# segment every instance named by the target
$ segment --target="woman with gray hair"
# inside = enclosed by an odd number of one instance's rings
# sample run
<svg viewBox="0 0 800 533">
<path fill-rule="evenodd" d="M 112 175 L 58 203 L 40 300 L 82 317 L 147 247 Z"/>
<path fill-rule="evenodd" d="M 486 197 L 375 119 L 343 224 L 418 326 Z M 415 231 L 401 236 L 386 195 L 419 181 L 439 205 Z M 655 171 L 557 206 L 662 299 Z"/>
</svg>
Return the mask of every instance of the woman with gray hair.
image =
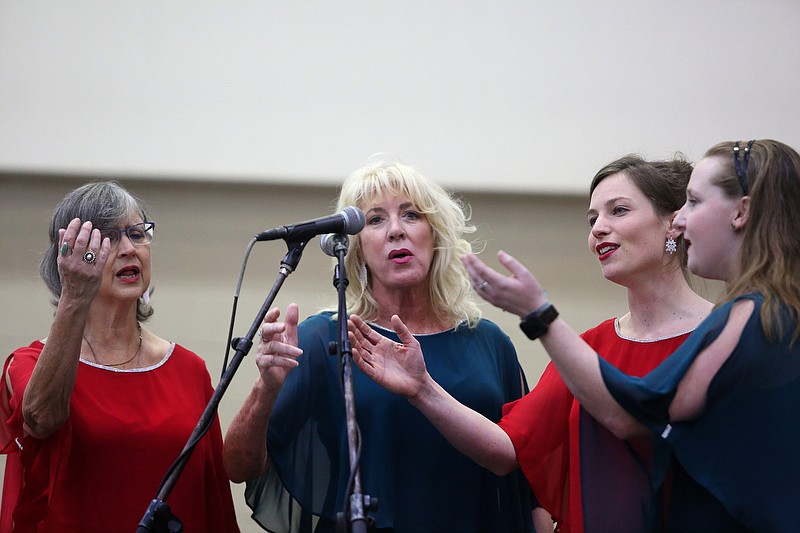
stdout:
<svg viewBox="0 0 800 533">
<path fill-rule="evenodd" d="M 179 455 L 214 391 L 204 361 L 192 352 L 141 327 L 153 313 L 150 303 L 151 249 L 154 227 L 141 201 L 114 181 L 91 182 L 68 193 L 56 208 L 50 226 L 50 244 L 41 261 L 41 275 L 51 293 L 56 312 L 47 337 L 15 350 L 6 360 L 0 391 L 4 424 L 0 425 L 2 452 L 8 454 L 2 503 L 1 531 L 132 531 L 140 521 L 169 467 Z M 201 440 L 168 501 L 187 531 L 238 531 L 230 489 L 221 461 L 222 440 L 219 421 L 215 419 L 207 437 Z"/>
<path fill-rule="evenodd" d="M 404 317 L 416 339 L 439 354 L 430 370 L 450 393 L 494 421 L 499 420 L 503 403 L 520 398 L 527 388 L 512 342 L 496 325 L 480 317 L 461 258 L 472 250 L 464 235 L 473 230 L 461 204 L 446 191 L 410 167 L 398 162 L 374 161 L 349 176 L 342 185 L 337 207 L 355 205 L 366 213 L 366 227 L 351 240 L 345 264 L 351 277 L 347 291 L 348 313 L 360 313 L 377 333 L 398 342 L 390 321 L 392 314 Z M 345 509 L 349 474 L 346 421 L 339 360 L 329 355 L 328 346 L 338 335 L 338 317 L 330 311 L 314 315 L 298 326 L 298 307 L 290 304 L 284 322 L 278 322 L 279 309 L 270 310 L 263 322 L 256 360 L 261 374 L 225 437 L 224 462 L 233 482 L 248 481 L 246 496 L 255 518 L 268 531 L 334 531 L 336 513 Z M 419 532 L 515 532 L 532 530 L 530 492 L 519 472 L 506 476 L 496 476 L 458 452 L 403 397 L 384 391 L 354 367 L 353 383 L 361 453 L 359 461 L 363 492 L 378 501 L 378 509 L 370 512 L 376 531 Z"/>
</svg>

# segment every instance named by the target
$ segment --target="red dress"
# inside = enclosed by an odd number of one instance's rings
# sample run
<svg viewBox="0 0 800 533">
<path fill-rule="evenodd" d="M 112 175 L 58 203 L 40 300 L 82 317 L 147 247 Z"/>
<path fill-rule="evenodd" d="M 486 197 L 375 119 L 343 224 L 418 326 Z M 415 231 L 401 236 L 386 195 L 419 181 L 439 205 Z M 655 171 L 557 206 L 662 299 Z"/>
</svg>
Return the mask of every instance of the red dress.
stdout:
<svg viewBox="0 0 800 533">
<path fill-rule="evenodd" d="M 620 504 L 614 489 L 624 481 L 629 488 L 633 482 L 641 485 L 642 502 L 651 498 L 649 480 L 641 464 L 650 460 L 652 443 L 650 437 L 620 441 L 585 412 L 567 388 L 551 362 L 534 388 L 527 396 L 504 406 L 504 415 L 499 424 L 512 440 L 520 466 L 541 506 L 550 512 L 559 524 L 559 532 L 584 532 L 584 516 L 588 516 L 586 531 L 597 522 L 591 518 L 608 509 L 603 500 Z M 615 328 L 615 319 L 609 319 L 582 334 L 582 338 L 606 360 L 627 374 L 639 377 L 649 372 L 681 345 L 689 333 L 652 341 L 639 341 L 620 337 Z M 630 504 L 636 508 L 645 504 L 638 501 Z"/>
<path fill-rule="evenodd" d="M 18 349 L 7 359 L 0 388 L 0 409 L 5 423 L 0 425 L 0 444 L 3 453 L 8 453 L 0 525 L 3 533 L 10 530 L 12 509 L 15 531 L 55 532 L 59 533 L 85 531 L 134 532 L 158 491 L 162 479 L 185 445 L 213 392 L 210 378 L 202 358 L 174 343 L 166 358 L 152 367 L 127 371 L 116 371 L 81 361 L 70 403 L 68 422 L 49 438 L 42 440 L 23 435 L 21 406 L 23 392 L 44 345 L 38 340 L 27 347 Z M 187 532 L 238 532 L 229 483 L 221 461 L 222 440 L 219 420 L 215 418 L 211 429 L 200 441 L 166 501 Z M 6 386 L 7 376 L 11 382 L 14 394 Z"/>
</svg>

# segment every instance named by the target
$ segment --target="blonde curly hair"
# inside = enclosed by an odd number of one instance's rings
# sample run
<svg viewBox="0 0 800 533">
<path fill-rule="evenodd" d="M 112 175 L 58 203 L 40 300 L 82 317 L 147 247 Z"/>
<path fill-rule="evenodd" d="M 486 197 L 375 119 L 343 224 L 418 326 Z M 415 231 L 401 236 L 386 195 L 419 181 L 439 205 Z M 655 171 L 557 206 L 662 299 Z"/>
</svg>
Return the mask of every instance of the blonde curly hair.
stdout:
<svg viewBox="0 0 800 533">
<path fill-rule="evenodd" d="M 337 207 L 338 211 L 352 204 L 363 209 L 377 198 L 387 195 L 404 197 L 411 201 L 415 208 L 426 217 L 432 227 L 434 238 L 434 254 L 429 274 L 430 278 L 429 289 L 435 315 L 442 320 L 458 325 L 464 323 L 469 327 L 474 327 L 482 314 L 474 299 L 469 278 L 460 258 L 472 252 L 472 246 L 463 236 L 475 231 L 475 227 L 469 224 L 468 206 L 441 187 L 411 167 L 381 155 L 374 156 L 363 166 L 347 177 L 341 187 Z M 354 235 L 344 263 L 351 279 L 347 292 L 349 313 L 357 314 L 367 321 L 378 318 L 379 304 L 375 299 L 368 282 L 368 273 L 362 257 L 359 235 Z"/>
</svg>

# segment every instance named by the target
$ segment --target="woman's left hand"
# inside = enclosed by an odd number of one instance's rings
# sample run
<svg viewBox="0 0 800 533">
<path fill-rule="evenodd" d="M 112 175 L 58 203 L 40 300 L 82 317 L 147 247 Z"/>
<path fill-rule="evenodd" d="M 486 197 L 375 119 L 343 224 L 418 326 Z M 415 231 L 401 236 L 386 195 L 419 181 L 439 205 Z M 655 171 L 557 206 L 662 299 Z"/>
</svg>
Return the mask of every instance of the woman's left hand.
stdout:
<svg viewBox="0 0 800 533">
<path fill-rule="evenodd" d="M 429 377 L 426 368 L 423 355 L 419 343 L 395 314 L 392 318 L 392 325 L 402 343 L 396 343 L 375 331 L 357 315 L 351 315 L 348 324 L 349 337 L 352 347 L 354 360 L 360 369 L 379 385 L 390 391 L 410 399 L 416 397 Z"/>
</svg>

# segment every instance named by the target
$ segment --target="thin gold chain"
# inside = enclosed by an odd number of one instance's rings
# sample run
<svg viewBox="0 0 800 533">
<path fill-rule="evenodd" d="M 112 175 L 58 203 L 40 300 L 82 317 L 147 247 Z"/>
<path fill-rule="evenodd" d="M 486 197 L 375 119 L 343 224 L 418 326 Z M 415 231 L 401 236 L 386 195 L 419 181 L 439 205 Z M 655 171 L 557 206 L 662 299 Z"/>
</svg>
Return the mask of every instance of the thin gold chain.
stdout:
<svg viewBox="0 0 800 533">
<path fill-rule="evenodd" d="M 142 343 L 141 325 L 137 323 L 139 334 L 139 340 L 137 349 L 133 356 L 124 362 L 112 364 L 102 364 L 103 366 L 118 367 L 123 366 L 129 363 L 135 359 L 139 354 L 141 349 Z M 84 334 L 83 337 L 89 347 L 93 357 L 95 363 L 100 364 L 95 352 L 91 344 L 85 336 Z"/>
</svg>

